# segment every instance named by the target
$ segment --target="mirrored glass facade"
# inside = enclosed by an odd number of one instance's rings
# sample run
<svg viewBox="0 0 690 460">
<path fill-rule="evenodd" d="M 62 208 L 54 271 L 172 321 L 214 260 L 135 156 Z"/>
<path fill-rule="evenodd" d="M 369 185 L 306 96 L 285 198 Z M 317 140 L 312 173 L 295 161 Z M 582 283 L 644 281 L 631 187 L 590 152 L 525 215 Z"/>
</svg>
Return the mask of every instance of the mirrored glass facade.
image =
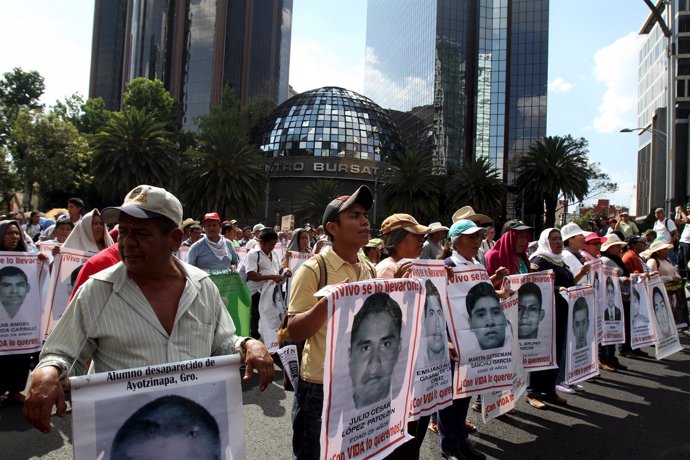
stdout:
<svg viewBox="0 0 690 460">
<path fill-rule="evenodd" d="M 224 84 L 232 87 L 243 104 L 256 97 L 268 97 L 279 103 L 287 99 L 292 11 L 292 0 L 115 0 L 109 2 L 98 0 L 95 10 L 90 97 L 104 97 L 110 109 L 120 108 L 123 88 L 127 81 L 138 77 L 155 78 L 162 80 L 169 91 L 181 104 L 183 111 L 183 127 L 188 130 L 196 130 L 199 115 L 207 114 L 212 104 L 219 103 Z"/>
<path fill-rule="evenodd" d="M 399 133 L 387 113 L 371 100 L 353 91 L 336 87 L 324 87 L 299 94 L 280 105 L 272 114 L 262 144 L 261 149 L 265 157 L 335 157 L 388 162 L 400 146 Z"/>
<path fill-rule="evenodd" d="M 465 159 L 480 156 L 489 158 L 506 180 L 510 182 L 512 168 L 508 159 L 527 150 L 532 142 L 546 134 L 546 107 L 548 44 L 548 0 L 369 0 L 368 5 L 364 94 L 389 110 L 400 131 L 404 146 L 421 150 L 432 156 L 435 171 L 441 175 L 460 165 Z"/>
</svg>

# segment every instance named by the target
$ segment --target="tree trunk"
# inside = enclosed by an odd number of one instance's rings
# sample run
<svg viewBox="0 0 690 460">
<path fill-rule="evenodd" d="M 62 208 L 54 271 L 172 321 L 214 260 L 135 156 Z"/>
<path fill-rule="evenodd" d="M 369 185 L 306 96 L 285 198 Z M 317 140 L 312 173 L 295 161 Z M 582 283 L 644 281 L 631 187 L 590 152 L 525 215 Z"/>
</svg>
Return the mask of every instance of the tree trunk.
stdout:
<svg viewBox="0 0 690 460">
<path fill-rule="evenodd" d="M 558 201 L 557 196 L 544 196 L 545 206 L 545 228 L 550 228 L 555 226 L 555 213 Z"/>
<path fill-rule="evenodd" d="M 32 186 L 31 181 L 29 177 L 28 168 L 24 171 L 23 186 L 23 199 L 22 201 L 23 211 L 28 211 L 31 207 L 31 196 Z"/>
</svg>

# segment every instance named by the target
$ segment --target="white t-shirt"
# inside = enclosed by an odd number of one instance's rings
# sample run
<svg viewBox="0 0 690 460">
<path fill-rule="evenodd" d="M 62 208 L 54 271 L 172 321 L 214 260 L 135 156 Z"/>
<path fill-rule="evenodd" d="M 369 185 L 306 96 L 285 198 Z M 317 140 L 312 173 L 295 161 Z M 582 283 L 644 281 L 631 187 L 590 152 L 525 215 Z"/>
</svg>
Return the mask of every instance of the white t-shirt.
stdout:
<svg viewBox="0 0 690 460">
<path fill-rule="evenodd" d="M 388 257 L 376 265 L 377 278 L 384 278 L 389 279 L 395 277 L 395 274 L 398 269 L 398 262 L 394 261 L 392 257 Z"/>
<path fill-rule="evenodd" d="M 670 219 L 666 218 L 661 221 L 657 220 L 654 224 L 653 229 L 656 232 L 657 238 L 662 238 L 667 243 L 671 243 L 672 241 L 671 233 L 675 230 L 677 230 L 675 223 Z"/>
<path fill-rule="evenodd" d="M 244 262 L 246 266 L 246 273 L 255 272 L 261 275 L 275 275 L 279 274 L 280 268 L 280 263 L 279 258 L 275 251 L 271 251 L 271 257 L 267 256 L 261 249 L 258 248 L 249 252 L 248 253 Z M 266 281 L 255 281 L 247 280 L 247 286 L 250 290 L 252 295 L 261 291 L 263 286 Z"/>
<path fill-rule="evenodd" d="M 684 226 L 683 230 L 680 237 L 680 242 L 688 244 L 690 244 L 690 223 L 686 223 Z"/>
</svg>

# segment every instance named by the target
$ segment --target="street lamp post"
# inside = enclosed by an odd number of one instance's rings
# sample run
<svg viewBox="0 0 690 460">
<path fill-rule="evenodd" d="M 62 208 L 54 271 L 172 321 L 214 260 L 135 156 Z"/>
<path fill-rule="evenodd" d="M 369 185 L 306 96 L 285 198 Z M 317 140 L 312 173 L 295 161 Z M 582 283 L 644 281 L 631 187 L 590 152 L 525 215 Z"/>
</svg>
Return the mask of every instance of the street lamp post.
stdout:
<svg viewBox="0 0 690 460">
<path fill-rule="evenodd" d="M 662 142 L 666 155 L 668 155 L 668 135 L 658 130 L 651 127 L 651 126 L 641 128 L 624 128 L 619 131 L 622 133 L 626 133 L 639 132 L 640 134 L 644 132 L 648 132 L 652 134 L 652 138 L 656 137 L 656 138 Z M 667 208 L 671 208 L 671 201 L 670 196 L 668 193 L 668 187 L 666 187 L 665 192 L 665 203 Z M 647 195 L 651 197 L 652 194 L 651 189 L 651 184 L 650 189 Z M 652 183 L 651 179 L 652 179 L 650 170 L 650 184 Z M 668 214 L 673 210 L 667 209 Z M 654 143 L 651 148 L 654 149 Z M 650 206 L 654 204 L 650 202 Z M 668 186 L 668 181 L 666 185 Z M 667 169 L 668 171 L 668 164 Z"/>
</svg>

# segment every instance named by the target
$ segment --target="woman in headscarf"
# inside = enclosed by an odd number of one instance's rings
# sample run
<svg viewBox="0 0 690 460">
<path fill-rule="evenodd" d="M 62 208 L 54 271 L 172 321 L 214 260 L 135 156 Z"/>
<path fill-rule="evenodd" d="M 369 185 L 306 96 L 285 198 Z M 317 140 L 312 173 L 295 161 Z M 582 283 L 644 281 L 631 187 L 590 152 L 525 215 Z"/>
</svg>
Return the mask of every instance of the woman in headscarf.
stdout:
<svg viewBox="0 0 690 460">
<path fill-rule="evenodd" d="M 25 388 L 28 375 L 32 364 L 38 363 L 38 351 L 37 353 L 19 354 L 15 354 L 0 356 L 0 395 L 1 396 L 8 392 L 8 402 L 18 404 L 23 402 L 24 397 L 20 392 Z M 4 220 L 0 222 L 0 252 L 29 252 L 24 238 L 23 231 L 19 225 L 15 220 Z"/>
<path fill-rule="evenodd" d="M 507 270 L 506 275 L 525 274 L 529 272 L 529 261 L 527 255 L 527 247 L 530 237 L 530 231 L 532 227 L 527 226 L 520 221 L 509 221 L 504 226 L 504 230 L 501 236 L 484 256 L 486 265 L 487 272 L 492 275 L 502 268 Z M 504 277 L 498 277 L 494 288 L 501 289 L 500 284 Z"/>
<path fill-rule="evenodd" d="M 285 251 L 285 255 L 283 259 L 282 265 L 285 270 L 289 269 L 290 260 L 292 252 L 297 253 L 304 253 L 308 254 L 312 251 L 309 246 L 310 240 L 309 235 L 307 230 L 303 228 L 297 228 L 292 233 L 292 237 L 287 246 Z"/>
<path fill-rule="evenodd" d="M 555 295 L 556 350 L 558 369 L 531 372 L 527 400 L 533 407 L 541 409 L 545 408 L 544 401 L 559 405 L 567 405 L 567 401 L 556 393 L 557 382 L 563 382 L 565 369 L 565 346 L 568 315 L 568 301 L 560 295 Z M 536 271 L 553 270 L 555 277 L 554 290 L 559 291 L 575 286 L 578 281 L 588 273 L 589 269 L 588 265 L 583 266 L 575 277 L 564 262 L 562 253 L 564 247 L 560 230 L 553 228 L 547 228 L 540 235 L 537 249 L 530 259 L 530 271 Z"/>
<path fill-rule="evenodd" d="M 85 215 L 75 226 L 63 245 L 62 248 L 71 248 L 89 252 L 94 254 L 114 244 L 113 239 L 106 230 L 101 218 L 100 213 L 98 209 L 94 209 Z"/>
</svg>

